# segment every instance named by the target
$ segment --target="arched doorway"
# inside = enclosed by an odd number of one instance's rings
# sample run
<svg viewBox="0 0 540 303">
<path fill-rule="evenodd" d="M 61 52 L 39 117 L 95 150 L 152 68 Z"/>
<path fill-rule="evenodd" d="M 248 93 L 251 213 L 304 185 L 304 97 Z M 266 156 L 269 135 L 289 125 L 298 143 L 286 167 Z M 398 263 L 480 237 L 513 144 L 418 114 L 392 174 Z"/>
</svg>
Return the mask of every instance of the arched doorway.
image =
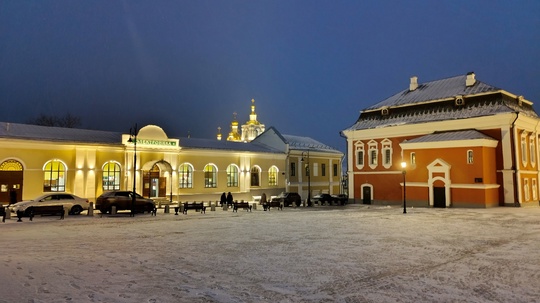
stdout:
<svg viewBox="0 0 540 303">
<path fill-rule="evenodd" d="M 167 196 L 167 179 L 166 175 L 171 176 L 172 171 L 172 167 L 168 162 L 164 161 L 157 161 L 157 162 L 146 164 L 145 166 L 152 165 L 146 170 L 143 169 L 143 196 L 151 198 L 156 198 L 160 197 L 163 198 Z M 172 193 L 172 187 L 171 190 Z"/>
<path fill-rule="evenodd" d="M 24 174 L 23 165 L 19 161 L 10 159 L 0 163 L 0 202 L 11 202 L 12 197 L 17 201 L 22 201 L 23 179 L 23 172 Z"/>
</svg>

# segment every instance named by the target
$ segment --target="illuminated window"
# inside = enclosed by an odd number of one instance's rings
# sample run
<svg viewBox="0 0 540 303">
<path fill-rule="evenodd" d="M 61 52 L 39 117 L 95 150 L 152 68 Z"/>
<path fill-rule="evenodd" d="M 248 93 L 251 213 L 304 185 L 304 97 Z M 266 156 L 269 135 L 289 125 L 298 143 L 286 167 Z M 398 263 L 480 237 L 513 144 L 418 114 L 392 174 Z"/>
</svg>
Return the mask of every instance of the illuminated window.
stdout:
<svg viewBox="0 0 540 303">
<path fill-rule="evenodd" d="M 472 150 L 468 150 L 467 153 L 467 164 L 473 164 L 474 162 L 474 154 Z"/>
<path fill-rule="evenodd" d="M 269 186 L 277 186 L 278 184 L 278 170 L 276 166 L 272 166 L 269 170 Z"/>
<path fill-rule="evenodd" d="M 260 186 L 260 168 L 256 166 L 255 166 L 251 169 L 250 174 L 251 172 L 251 185 L 252 187 L 256 187 Z"/>
<path fill-rule="evenodd" d="M 191 164 L 187 163 L 184 163 L 179 166 L 179 187 L 182 188 L 193 188 L 193 168 Z"/>
<path fill-rule="evenodd" d="M 211 164 L 207 164 L 204 168 L 204 174 L 205 188 L 216 188 L 217 186 L 217 169 L 215 165 Z"/>
<path fill-rule="evenodd" d="M 65 191 L 65 174 L 66 168 L 64 164 L 60 161 L 56 160 L 53 160 L 46 163 L 44 167 L 44 181 L 43 192 L 61 192 Z"/>
<path fill-rule="evenodd" d="M 410 162 L 411 166 L 417 165 L 416 164 L 416 156 L 415 152 L 411 152 L 410 155 Z"/>
<path fill-rule="evenodd" d="M 233 164 L 232 164 L 228 166 L 226 171 L 227 173 L 227 187 L 238 187 L 238 174 L 239 170 L 237 166 Z"/>
<path fill-rule="evenodd" d="M 102 169 L 102 185 L 103 191 L 120 190 L 121 174 L 120 165 L 115 162 L 106 162 Z"/>
</svg>

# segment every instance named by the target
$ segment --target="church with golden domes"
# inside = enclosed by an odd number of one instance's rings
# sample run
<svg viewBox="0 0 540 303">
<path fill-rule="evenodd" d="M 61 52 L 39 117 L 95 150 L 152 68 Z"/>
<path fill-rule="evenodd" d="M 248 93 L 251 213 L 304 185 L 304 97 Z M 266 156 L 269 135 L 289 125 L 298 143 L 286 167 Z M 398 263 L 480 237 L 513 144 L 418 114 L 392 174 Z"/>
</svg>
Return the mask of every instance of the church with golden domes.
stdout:
<svg viewBox="0 0 540 303">
<path fill-rule="evenodd" d="M 237 118 L 237 112 L 233 113 L 233 120 L 231 123 L 229 135 L 227 137 L 227 141 L 240 142 L 250 142 L 265 131 L 265 125 L 261 123 L 257 120 L 257 115 L 255 109 L 255 101 L 253 98 L 251 101 L 252 105 L 251 106 L 250 120 L 241 126 L 241 133 L 239 133 L 239 124 Z M 221 134 L 220 132 L 221 128 L 218 128 L 218 132 L 217 139 L 221 141 Z"/>
</svg>

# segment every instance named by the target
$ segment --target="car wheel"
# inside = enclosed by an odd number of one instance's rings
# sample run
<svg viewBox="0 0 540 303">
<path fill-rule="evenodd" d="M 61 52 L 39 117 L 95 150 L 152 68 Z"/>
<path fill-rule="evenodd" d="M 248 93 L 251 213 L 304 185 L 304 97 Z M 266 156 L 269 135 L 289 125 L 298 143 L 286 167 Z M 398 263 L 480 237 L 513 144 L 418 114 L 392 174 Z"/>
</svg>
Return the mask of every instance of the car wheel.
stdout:
<svg viewBox="0 0 540 303">
<path fill-rule="evenodd" d="M 30 216 L 32 210 L 31 207 L 28 208 L 24 210 L 24 215 L 28 217 Z"/>
<path fill-rule="evenodd" d="M 73 215 L 80 215 L 83 209 L 82 208 L 80 205 L 76 205 L 72 207 L 71 210 L 70 214 Z"/>
</svg>

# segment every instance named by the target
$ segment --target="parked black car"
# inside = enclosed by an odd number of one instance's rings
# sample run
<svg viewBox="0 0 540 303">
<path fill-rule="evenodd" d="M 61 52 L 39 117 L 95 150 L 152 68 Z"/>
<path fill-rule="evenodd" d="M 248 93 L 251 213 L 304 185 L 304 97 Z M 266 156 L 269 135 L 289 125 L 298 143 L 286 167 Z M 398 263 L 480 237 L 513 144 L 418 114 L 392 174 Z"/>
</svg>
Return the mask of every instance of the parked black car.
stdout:
<svg viewBox="0 0 540 303">
<path fill-rule="evenodd" d="M 298 193 L 294 192 L 283 192 L 276 197 L 272 198 L 271 202 L 279 202 L 284 204 L 282 205 L 286 207 L 291 205 L 292 203 L 296 203 L 296 207 L 301 205 L 301 197 Z"/>
<path fill-rule="evenodd" d="M 96 208 L 102 213 L 110 213 L 113 206 L 115 206 L 117 211 L 120 210 L 131 210 L 132 205 L 133 191 L 109 191 L 111 192 L 106 192 L 99 196 L 96 200 Z M 136 193 L 135 194 L 135 205 L 137 209 L 141 209 L 145 212 L 150 212 L 154 209 L 155 205 L 154 201 L 150 199 L 145 198 Z"/>
<path fill-rule="evenodd" d="M 337 195 L 333 195 L 334 199 L 335 197 L 336 201 L 338 201 L 340 205 L 346 205 L 348 201 L 348 195 L 344 194 L 339 194 Z"/>
</svg>

